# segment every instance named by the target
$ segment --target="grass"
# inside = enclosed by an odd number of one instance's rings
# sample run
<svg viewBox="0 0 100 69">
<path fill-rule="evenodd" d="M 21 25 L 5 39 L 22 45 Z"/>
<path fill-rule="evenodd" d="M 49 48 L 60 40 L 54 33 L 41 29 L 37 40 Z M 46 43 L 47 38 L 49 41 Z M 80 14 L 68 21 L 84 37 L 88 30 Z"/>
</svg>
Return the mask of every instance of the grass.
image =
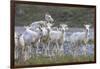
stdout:
<svg viewBox="0 0 100 69">
<path fill-rule="evenodd" d="M 94 61 L 94 56 L 93 55 L 89 56 L 80 56 L 74 57 L 70 55 L 65 55 L 67 56 L 56 56 L 56 57 L 51 59 L 48 57 L 38 56 L 37 58 L 35 57 L 36 58 L 31 58 L 24 63 L 24 65 L 37 65 L 46 64 L 50 64 L 63 63 L 67 63 L 80 62 L 87 62 Z M 20 65 L 17 63 L 16 61 L 16 65 Z"/>
<path fill-rule="evenodd" d="M 93 55 L 86 56 L 82 55 L 75 57 L 73 57 L 72 55 L 58 56 L 57 54 L 55 58 L 54 56 L 51 60 L 49 57 L 45 57 L 41 55 L 42 56 L 34 57 L 33 57 L 28 60 L 22 64 L 17 61 L 19 60 L 15 60 L 15 65 L 40 65 L 45 64 L 43 65 L 48 64 L 54 64 L 58 63 L 56 64 L 61 63 L 72 63 L 77 62 L 75 63 L 80 62 L 89 62 L 94 61 L 94 55 L 92 54 Z M 89 44 L 93 44 L 94 42 L 94 40 L 89 40 Z"/>
</svg>

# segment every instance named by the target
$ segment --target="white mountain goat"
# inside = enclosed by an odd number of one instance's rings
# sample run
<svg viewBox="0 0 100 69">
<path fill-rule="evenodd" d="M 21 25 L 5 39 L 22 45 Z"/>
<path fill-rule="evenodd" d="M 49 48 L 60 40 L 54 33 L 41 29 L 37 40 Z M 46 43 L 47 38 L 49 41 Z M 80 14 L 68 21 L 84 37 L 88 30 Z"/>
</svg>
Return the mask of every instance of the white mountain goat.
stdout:
<svg viewBox="0 0 100 69">
<path fill-rule="evenodd" d="M 50 42 L 50 38 L 49 35 L 51 27 L 53 24 L 49 23 L 47 23 L 45 27 L 41 27 L 42 33 L 42 38 L 41 36 L 40 41 L 43 46 L 42 52 L 44 55 L 45 56 L 50 56 L 50 53 L 49 48 L 50 48 L 48 44 Z"/>
<path fill-rule="evenodd" d="M 86 46 L 88 42 L 89 29 L 90 25 L 83 25 L 85 26 L 85 30 L 82 32 L 77 32 L 73 33 L 70 37 L 70 41 L 73 46 L 74 51 L 73 49 L 73 55 L 76 56 L 77 54 L 77 50 L 79 50 L 79 45 L 80 47 L 79 43 L 82 43 L 82 40 L 85 44 Z M 84 55 L 86 55 L 86 47 L 84 45 L 83 50 Z"/>
<path fill-rule="evenodd" d="M 29 26 L 31 30 L 36 30 L 34 29 L 41 27 L 39 26 L 44 27 L 45 26 L 47 22 L 45 21 L 36 21 L 31 24 Z"/>
<path fill-rule="evenodd" d="M 21 48 L 20 44 L 19 39 L 21 35 L 22 34 L 20 34 L 17 32 L 15 32 L 14 35 L 15 45 L 14 50 L 15 48 L 15 57 L 14 55 L 15 60 L 18 60 L 16 61 L 21 62 L 20 59 L 22 55 L 21 54 Z"/>
<path fill-rule="evenodd" d="M 38 50 L 38 44 L 40 43 L 38 43 L 41 36 L 41 31 L 40 30 L 36 31 L 34 31 L 30 30 L 30 27 L 26 27 L 26 29 L 24 33 L 21 34 L 23 35 L 21 35 L 19 40 L 21 47 L 22 45 L 22 50 L 23 54 L 22 52 L 24 59 L 23 57 L 24 61 L 25 61 L 31 57 L 31 55 L 29 55 L 29 50 L 31 46 L 32 48 L 32 43 L 37 49 L 36 50 L 36 54 L 38 54 L 37 48 Z M 28 48 L 28 52 L 27 50 Z M 31 51 L 31 50 L 30 49 L 30 51 Z"/>
<path fill-rule="evenodd" d="M 50 23 L 47 23 L 47 25 L 45 27 L 41 27 L 42 33 L 42 37 L 40 39 L 40 43 L 42 44 L 43 48 L 42 49 L 42 53 L 45 55 L 43 56 L 48 56 L 48 47 L 49 49 L 48 45 L 49 39 L 49 35 L 48 24 L 50 24 L 49 26 L 53 24 Z"/>
<path fill-rule="evenodd" d="M 53 19 L 50 14 L 46 13 L 45 16 L 45 21 L 40 20 L 42 21 L 36 21 L 31 24 L 30 23 L 30 28 L 33 30 L 41 26 L 41 27 L 45 27 L 47 24 L 48 23 L 53 23 L 54 20 Z"/>
<path fill-rule="evenodd" d="M 19 44 L 18 41 L 18 35 L 16 31 L 14 34 L 15 48 L 15 59 L 18 59 L 19 54 L 18 53 Z"/>
<path fill-rule="evenodd" d="M 58 42 L 60 47 L 58 48 L 60 48 L 60 52 L 61 54 L 59 55 L 63 55 L 64 53 L 64 47 L 63 49 L 65 40 L 65 34 L 68 29 L 68 25 L 62 24 L 60 24 L 61 28 L 60 30 L 62 33 L 62 35 Z"/>
<path fill-rule="evenodd" d="M 53 23 L 54 21 L 54 20 L 49 13 L 46 13 L 45 15 L 45 19 L 47 22 L 48 23 Z"/>
<path fill-rule="evenodd" d="M 62 26 L 61 24 L 62 30 L 61 31 L 57 30 L 59 31 L 52 30 L 49 26 L 49 40 L 50 40 L 48 45 L 49 45 L 50 48 L 50 44 L 56 44 L 56 53 L 59 53 L 57 54 L 62 55 L 64 51 L 63 48 L 63 46 L 65 38 L 65 30 L 66 26 L 68 30 L 68 28 L 67 25 L 62 24 Z M 52 52 L 52 54 L 53 54 L 53 53 Z"/>
<path fill-rule="evenodd" d="M 46 50 L 47 50 L 48 39 L 48 35 L 47 24 L 49 24 L 53 22 L 54 21 L 50 14 L 46 13 L 45 16 L 45 21 L 39 21 L 33 22 L 30 26 L 31 30 L 35 30 L 37 27 L 41 27 L 42 33 L 43 35 L 40 40 L 41 40 L 42 45 L 43 43 L 43 47 L 45 50 L 45 56 L 47 52 Z"/>
<path fill-rule="evenodd" d="M 40 29 L 41 26 L 43 28 L 43 27 L 46 27 L 47 23 L 53 22 L 54 21 L 50 14 L 45 14 L 45 21 L 36 21 L 29 25 L 29 28 L 26 28 L 26 31 L 21 35 L 21 37 L 20 37 L 20 44 L 21 44 L 21 46 L 24 46 L 22 47 L 23 48 L 23 51 L 26 47 L 31 47 L 30 45 L 33 43 L 34 44 L 35 43 L 36 44 L 36 43 L 39 44 L 39 43 L 37 43 L 40 40 L 40 33 L 43 34 L 43 37 L 42 38 L 44 38 L 45 37 L 45 32 L 44 32 L 44 29 L 43 32 L 39 31 L 38 32 L 35 30 L 39 28 Z M 29 28 L 31 28 L 29 29 Z M 25 47 L 25 46 L 27 46 Z M 38 46 L 37 47 L 38 47 Z M 38 51 L 37 51 L 38 52 Z"/>
</svg>

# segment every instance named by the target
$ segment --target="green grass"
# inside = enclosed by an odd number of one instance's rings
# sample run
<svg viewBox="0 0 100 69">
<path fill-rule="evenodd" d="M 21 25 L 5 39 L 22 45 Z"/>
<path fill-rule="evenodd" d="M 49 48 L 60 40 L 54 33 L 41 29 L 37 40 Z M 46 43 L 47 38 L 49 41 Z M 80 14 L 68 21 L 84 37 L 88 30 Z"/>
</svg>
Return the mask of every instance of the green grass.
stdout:
<svg viewBox="0 0 100 69">
<path fill-rule="evenodd" d="M 89 62 L 94 61 L 94 55 L 86 56 L 82 55 L 80 56 L 74 57 L 71 55 L 60 56 L 56 55 L 56 57 L 54 57 L 51 59 L 48 57 L 41 56 L 35 57 L 30 58 L 30 59 L 23 63 L 19 63 L 19 61 L 17 60 L 15 60 L 15 65 L 37 65 L 46 64 L 50 64 L 63 63 L 67 63 L 80 62 Z M 89 40 L 89 44 L 93 44 L 94 40 Z"/>
<path fill-rule="evenodd" d="M 67 56 L 56 56 L 56 57 L 51 59 L 48 57 L 39 56 L 36 58 L 31 58 L 24 63 L 24 65 L 37 65 L 46 64 L 50 64 L 63 63 L 67 63 L 80 62 L 85 62 L 94 61 L 94 56 L 93 55 L 89 56 L 82 56 L 74 57 L 70 55 L 65 55 Z M 20 65 L 17 63 L 16 61 L 16 65 Z M 22 65 L 23 65 L 23 64 L 22 63 Z"/>
</svg>

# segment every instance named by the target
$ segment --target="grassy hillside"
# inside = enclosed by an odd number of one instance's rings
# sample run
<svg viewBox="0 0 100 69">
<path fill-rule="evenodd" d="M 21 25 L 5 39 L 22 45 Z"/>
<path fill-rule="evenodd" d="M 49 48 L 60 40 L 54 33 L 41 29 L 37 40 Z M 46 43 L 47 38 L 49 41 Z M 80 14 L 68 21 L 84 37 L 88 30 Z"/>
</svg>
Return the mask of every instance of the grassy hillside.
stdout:
<svg viewBox="0 0 100 69">
<path fill-rule="evenodd" d="M 71 28 L 72 26 L 75 27 L 83 27 L 83 24 L 91 24 L 93 27 L 94 19 L 94 12 L 95 12 L 94 8 L 85 8 L 73 7 L 69 7 L 65 6 L 67 7 L 63 6 L 65 7 L 52 6 L 38 5 L 21 4 L 16 4 L 16 10 L 15 17 L 16 15 L 15 20 L 15 25 L 18 26 L 24 25 L 28 25 L 33 22 L 35 21 L 44 20 L 44 16 L 46 12 L 47 14 L 47 12 L 51 14 L 51 15 L 54 19 L 55 20 L 54 23 L 55 25 L 59 25 L 59 23 L 63 23 L 68 24 Z"/>
</svg>

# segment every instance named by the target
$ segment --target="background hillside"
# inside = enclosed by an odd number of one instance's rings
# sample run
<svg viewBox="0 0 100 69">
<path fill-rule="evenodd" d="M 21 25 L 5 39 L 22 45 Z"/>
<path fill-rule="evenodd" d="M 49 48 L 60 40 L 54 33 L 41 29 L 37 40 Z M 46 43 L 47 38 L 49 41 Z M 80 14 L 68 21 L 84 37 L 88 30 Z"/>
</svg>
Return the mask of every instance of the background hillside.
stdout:
<svg viewBox="0 0 100 69">
<path fill-rule="evenodd" d="M 50 13 L 54 20 L 54 23 L 56 26 L 60 24 L 58 23 L 64 23 L 69 25 L 67 26 L 74 27 L 83 27 L 83 24 L 91 24 L 93 28 L 95 12 L 95 9 L 93 8 L 84 8 L 80 7 L 82 8 L 76 7 L 66 7 L 68 6 L 64 7 L 53 6 L 37 5 L 21 4 L 16 4 L 16 8 L 15 19 L 15 25 L 18 26 L 28 25 L 35 21 L 44 20 L 44 17 L 45 13 L 48 13 L 46 12 Z"/>
</svg>

